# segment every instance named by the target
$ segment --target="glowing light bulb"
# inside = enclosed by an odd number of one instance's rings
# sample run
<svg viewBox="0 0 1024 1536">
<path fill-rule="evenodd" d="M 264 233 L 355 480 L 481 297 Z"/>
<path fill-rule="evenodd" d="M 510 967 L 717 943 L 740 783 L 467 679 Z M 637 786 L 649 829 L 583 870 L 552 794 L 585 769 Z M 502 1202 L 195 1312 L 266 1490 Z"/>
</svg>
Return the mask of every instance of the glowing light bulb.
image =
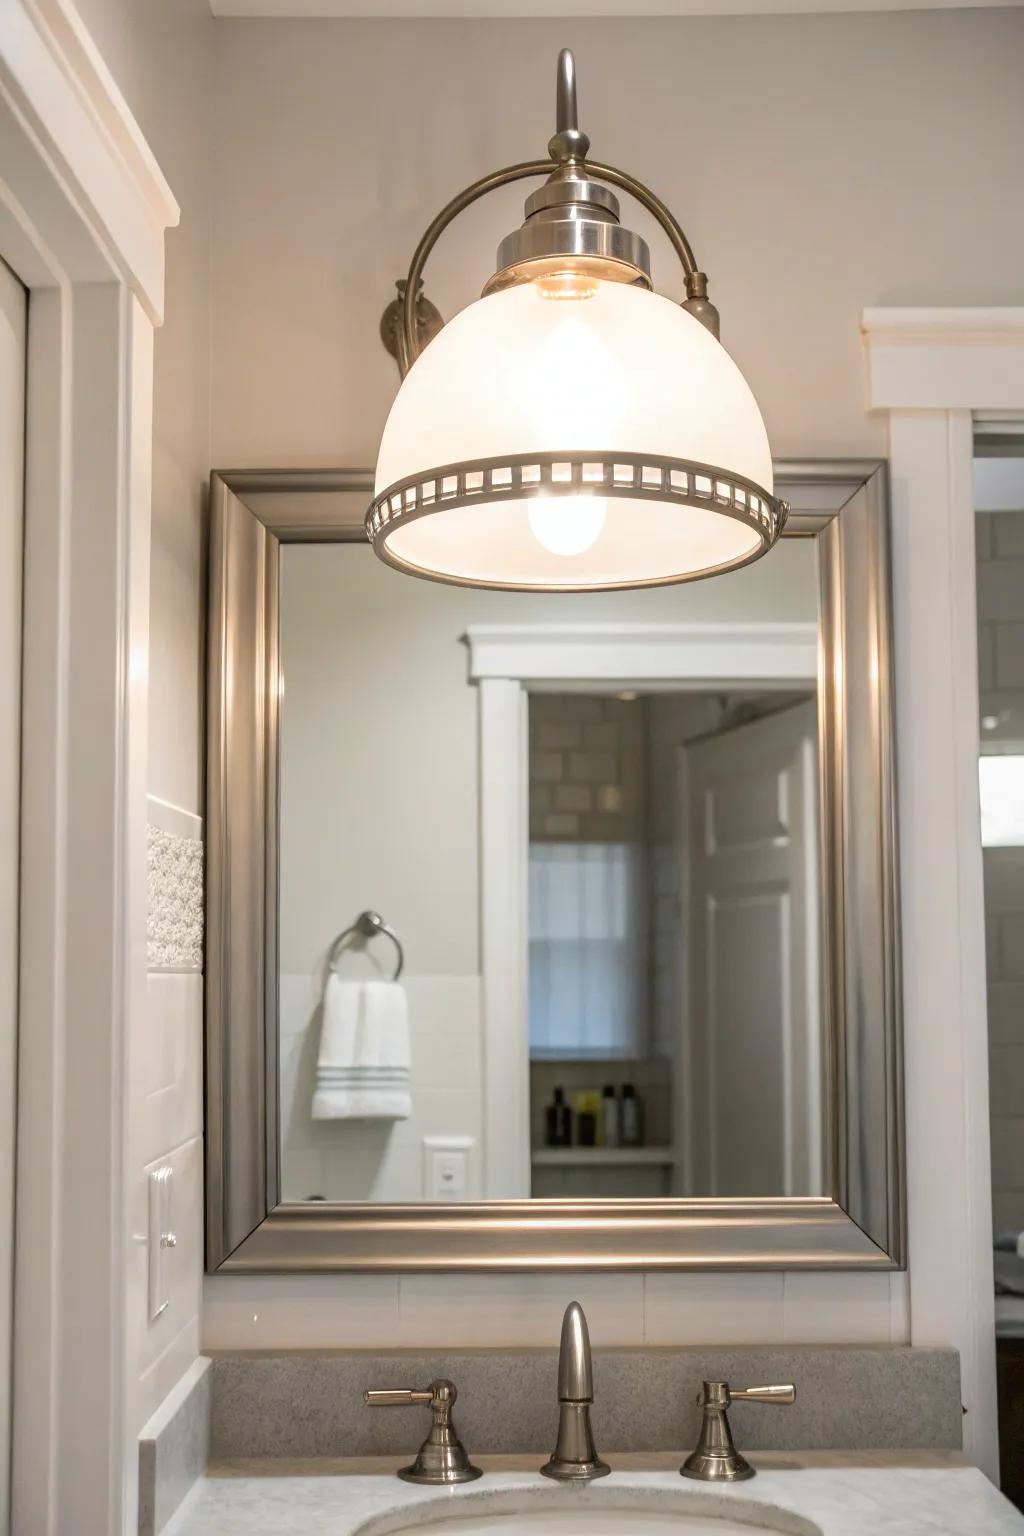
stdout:
<svg viewBox="0 0 1024 1536">
<path fill-rule="evenodd" d="M 539 496 L 530 500 L 528 515 L 530 529 L 537 541 L 547 550 L 555 555 L 568 557 L 581 554 L 594 544 L 602 532 L 606 515 L 606 498 L 580 494 L 580 496 Z"/>
<path fill-rule="evenodd" d="M 538 292 L 543 298 L 564 301 L 579 301 L 594 297 L 599 287 L 599 280 L 588 274 L 569 270 L 551 272 L 534 280 Z"/>
</svg>

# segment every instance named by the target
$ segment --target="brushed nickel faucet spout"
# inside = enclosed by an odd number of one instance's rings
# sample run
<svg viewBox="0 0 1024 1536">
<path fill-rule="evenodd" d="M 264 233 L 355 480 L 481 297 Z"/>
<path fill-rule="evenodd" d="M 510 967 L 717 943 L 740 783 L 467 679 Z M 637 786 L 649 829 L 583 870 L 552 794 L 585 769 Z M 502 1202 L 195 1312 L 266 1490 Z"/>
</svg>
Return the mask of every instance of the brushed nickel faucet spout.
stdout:
<svg viewBox="0 0 1024 1536">
<path fill-rule="evenodd" d="M 544 1476 L 563 1481 L 588 1481 L 608 1474 L 611 1468 L 597 1456 L 591 1424 L 590 1409 L 594 1397 L 592 1359 L 588 1326 L 582 1306 L 574 1300 L 566 1309 L 562 1322 L 558 1374 L 559 1425 L 555 1450 L 548 1462 L 540 1469 Z"/>
</svg>

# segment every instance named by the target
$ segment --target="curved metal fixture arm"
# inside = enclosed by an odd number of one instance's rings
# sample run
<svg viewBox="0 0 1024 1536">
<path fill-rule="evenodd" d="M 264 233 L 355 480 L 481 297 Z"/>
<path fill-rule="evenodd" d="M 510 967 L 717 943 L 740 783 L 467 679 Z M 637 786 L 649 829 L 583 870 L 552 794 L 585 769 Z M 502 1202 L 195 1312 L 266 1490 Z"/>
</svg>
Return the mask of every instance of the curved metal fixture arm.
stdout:
<svg viewBox="0 0 1024 1536">
<path fill-rule="evenodd" d="M 428 226 L 415 249 L 409 269 L 402 307 L 402 323 L 399 329 L 399 367 L 403 378 L 420 351 L 416 325 L 416 298 L 425 263 L 439 237 L 458 215 L 488 193 L 517 180 L 536 175 L 549 175 L 551 168 L 550 160 L 537 160 L 517 164 L 492 173 L 467 186 L 443 207 Z"/>
<path fill-rule="evenodd" d="M 417 245 L 409 268 L 402 304 L 402 321 L 398 334 L 399 351 L 398 362 L 403 378 L 420 352 L 416 320 L 416 300 L 425 264 L 439 237 L 458 215 L 485 195 L 513 182 L 533 176 L 548 176 L 551 172 L 551 160 L 536 160 L 516 164 L 489 174 L 463 189 L 432 220 Z M 685 274 L 687 301 L 706 301 L 707 277 L 699 270 L 690 244 L 681 226 L 663 201 L 635 177 L 614 167 L 587 161 L 588 171 L 597 179 L 606 181 L 629 194 L 651 214 L 669 239 Z M 575 94 L 574 82 L 571 82 L 571 96 Z"/>
</svg>

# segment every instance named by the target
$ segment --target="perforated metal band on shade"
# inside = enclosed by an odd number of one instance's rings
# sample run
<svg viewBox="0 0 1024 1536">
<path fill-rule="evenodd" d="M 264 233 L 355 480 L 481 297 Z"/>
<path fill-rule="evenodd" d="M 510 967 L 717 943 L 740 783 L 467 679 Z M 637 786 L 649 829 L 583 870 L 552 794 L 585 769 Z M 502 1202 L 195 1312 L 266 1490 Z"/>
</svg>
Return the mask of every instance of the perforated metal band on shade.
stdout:
<svg viewBox="0 0 1024 1536">
<path fill-rule="evenodd" d="M 593 451 L 510 456 L 446 465 L 392 484 L 373 499 L 366 518 L 366 533 L 379 557 L 394 567 L 443 582 L 512 590 L 594 590 L 677 583 L 744 566 L 767 552 L 782 533 L 789 507 L 749 480 L 702 463 L 650 455 Z M 546 572 L 537 572 L 537 550 L 525 524 L 534 498 L 599 496 L 609 504 L 609 517 L 627 517 L 633 527 L 618 529 L 611 543 L 634 537 L 645 544 L 640 562 L 647 574 L 633 576 L 623 567 L 621 547 L 611 558 L 612 569 L 602 576 L 602 538 L 573 563 L 570 577 L 558 556 L 552 556 Z M 458 570 L 458 528 L 443 542 L 444 558 L 434 565 L 429 558 L 430 538 L 410 538 L 407 532 L 427 518 L 435 520 L 431 535 L 440 531 L 436 520 L 452 513 L 483 517 L 493 508 L 501 512 L 506 566 L 514 573 L 516 536 L 529 537 L 529 577 L 497 580 L 471 567 L 473 540 L 464 541 L 466 569 Z M 715 536 L 709 545 L 721 555 L 724 537 L 726 556 L 703 563 L 694 560 L 694 542 L 708 544 L 707 529 L 697 527 L 697 519 L 715 518 Z M 652 572 L 652 517 L 661 523 L 664 568 Z M 508 516 L 518 508 L 520 527 Z"/>
</svg>

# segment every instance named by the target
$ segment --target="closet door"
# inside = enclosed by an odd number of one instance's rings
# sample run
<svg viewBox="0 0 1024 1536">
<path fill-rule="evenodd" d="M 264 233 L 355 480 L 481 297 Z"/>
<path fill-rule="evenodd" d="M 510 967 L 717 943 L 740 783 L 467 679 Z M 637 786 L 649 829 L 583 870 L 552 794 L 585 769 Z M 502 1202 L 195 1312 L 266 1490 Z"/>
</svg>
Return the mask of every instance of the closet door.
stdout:
<svg viewBox="0 0 1024 1536">
<path fill-rule="evenodd" d="M 9 1529 L 11 1414 L 11 1370 L 13 1246 L 13 1180 L 15 1156 L 18 970 L 19 828 L 23 515 L 27 293 L 7 266 L 0 259 L 0 1533 Z"/>
</svg>

